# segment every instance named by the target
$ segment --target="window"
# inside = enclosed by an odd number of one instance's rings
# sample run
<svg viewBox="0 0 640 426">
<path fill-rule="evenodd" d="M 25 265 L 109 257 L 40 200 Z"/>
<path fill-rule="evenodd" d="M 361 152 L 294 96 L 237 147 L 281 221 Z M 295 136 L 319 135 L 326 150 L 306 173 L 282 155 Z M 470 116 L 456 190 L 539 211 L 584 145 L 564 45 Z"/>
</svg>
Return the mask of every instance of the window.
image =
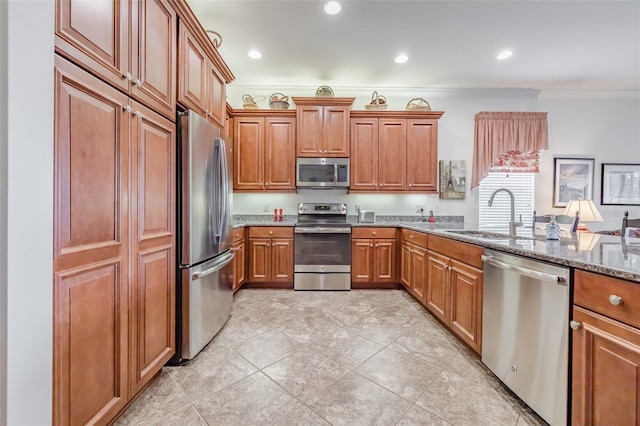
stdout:
<svg viewBox="0 0 640 426">
<path fill-rule="evenodd" d="M 501 192 L 496 195 L 492 207 L 487 206 L 490 196 L 496 189 L 507 188 L 513 192 L 515 203 L 515 220 L 519 222 L 520 214 L 524 226 L 530 227 L 532 223 L 534 204 L 534 173 L 500 173 L 492 172 L 480 182 L 479 199 L 479 229 L 494 232 L 508 233 L 509 229 L 508 225 L 510 220 L 510 198 L 507 193 Z M 521 233 L 521 226 L 517 231 Z"/>
</svg>

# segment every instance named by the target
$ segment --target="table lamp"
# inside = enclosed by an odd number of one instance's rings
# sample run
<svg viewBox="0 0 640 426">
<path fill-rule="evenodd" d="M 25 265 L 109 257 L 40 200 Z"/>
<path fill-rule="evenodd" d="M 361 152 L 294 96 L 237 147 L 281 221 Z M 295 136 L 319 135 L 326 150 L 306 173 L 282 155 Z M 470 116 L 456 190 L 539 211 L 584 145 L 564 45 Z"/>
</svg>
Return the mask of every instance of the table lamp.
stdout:
<svg viewBox="0 0 640 426">
<path fill-rule="evenodd" d="M 605 222 L 592 200 L 586 200 L 580 199 L 578 200 L 571 200 L 566 207 L 563 214 L 571 216 L 575 215 L 577 213 L 579 216 L 580 223 L 578 226 L 578 230 L 583 229 L 589 229 L 581 222 Z"/>
</svg>

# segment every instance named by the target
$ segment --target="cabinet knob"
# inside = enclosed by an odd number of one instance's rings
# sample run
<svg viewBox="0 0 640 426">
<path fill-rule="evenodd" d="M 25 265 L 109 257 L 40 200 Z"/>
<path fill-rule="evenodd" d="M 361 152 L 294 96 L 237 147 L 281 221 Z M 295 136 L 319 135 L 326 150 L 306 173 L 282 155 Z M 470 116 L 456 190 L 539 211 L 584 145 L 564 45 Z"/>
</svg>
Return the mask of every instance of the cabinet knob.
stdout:
<svg viewBox="0 0 640 426">
<path fill-rule="evenodd" d="M 377 244 L 375 244 L 375 247 L 379 247 L 379 245 Z"/>
<path fill-rule="evenodd" d="M 132 79 L 132 77 L 130 73 L 128 72 L 123 74 L 122 73 L 122 78 L 128 81 L 131 81 Z"/>
<path fill-rule="evenodd" d="M 266 246 L 269 247 L 270 245 L 270 243 L 267 243 Z"/>
<path fill-rule="evenodd" d="M 373 246 L 372 242 L 369 246 L 372 247 L 373 247 Z"/>
<path fill-rule="evenodd" d="M 273 233 L 273 231 L 269 231 L 269 234 L 272 235 Z"/>
<path fill-rule="evenodd" d="M 572 321 L 574 320 L 570 321 L 570 328 L 574 330 L 578 330 L 581 326 L 581 323 L 576 321 Z"/>
<path fill-rule="evenodd" d="M 134 116 L 138 118 L 142 117 L 142 115 L 139 111 L 135 111 L 134 114 Z"/>
<path fill-rule="evenodd" d="M 613 305 L 619 305 L 623 304 L 623 300 L 622 297 L 615 295 L 610 295 L 609 298 L 609 302 Z"/>
<path fill-rule="evenodd" d="M 376 235 L 376 231 L 374 231 L 373 230 L 372 235 Z"/>
<path fill-rule="evenodd" d="M 128 105 L 124 105 L 123 108 L 124 111 L 128 113 L 130 113 L 132 110 L 130 106 Z"/>
<path fill-rule="evenodd" d="M 140 87 L 142 86 L 142 82 L 138 79 L 135 79 L 134 84 L 135 86 L 139 88 Z"/>
<path fill-rule="evenodd" d="M 408 184 L 409 187 L 413 186 L 411 185 L 413 184 Z"/>
<path fill-rule="evenodd" d="M 413 235 L 410 235 L 409 238 L 412 239 L 413 237 Z"/>
</svg>

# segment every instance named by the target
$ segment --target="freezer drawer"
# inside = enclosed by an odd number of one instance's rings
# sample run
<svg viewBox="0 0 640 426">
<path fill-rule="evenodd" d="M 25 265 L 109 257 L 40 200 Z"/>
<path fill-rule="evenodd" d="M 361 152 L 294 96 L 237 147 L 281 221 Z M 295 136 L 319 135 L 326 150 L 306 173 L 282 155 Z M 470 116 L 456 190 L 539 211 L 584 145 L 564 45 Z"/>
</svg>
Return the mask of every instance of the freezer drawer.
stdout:
<svg viewBox="0 0 640 426">
<path fill-rule="evenodd" d="M 235 255 L 229 251 L 209 261 L 182 271 L 182 285 L 188 287 L 188 293 L 182 288 L 183 296 L 182 353 L 182 360 L 189 360 L 196 356 L 211 340 L 223 326 L 231 313 L 233 300 L 232 284 L 233 280 L 233 270 L 231 262 Z"/>
</svg>

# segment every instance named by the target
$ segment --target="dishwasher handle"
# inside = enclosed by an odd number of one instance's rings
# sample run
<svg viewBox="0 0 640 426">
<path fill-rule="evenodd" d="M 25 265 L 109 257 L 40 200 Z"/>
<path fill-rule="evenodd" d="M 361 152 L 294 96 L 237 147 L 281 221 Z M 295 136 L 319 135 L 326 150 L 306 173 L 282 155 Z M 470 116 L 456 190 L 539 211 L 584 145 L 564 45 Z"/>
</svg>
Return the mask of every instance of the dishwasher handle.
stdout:
<svg viewBox="0 0 640 426">
<path fill-rule="evenodd" d="M 496 259 L 491 256 L 482 255 L 481 258 L 483 262 L 501 269 L 510 270 L 514 271 L 531 278 L 566 286 L 566 278 L 560 276 L 537 271 L 503 262 Z"/>
</svg>

